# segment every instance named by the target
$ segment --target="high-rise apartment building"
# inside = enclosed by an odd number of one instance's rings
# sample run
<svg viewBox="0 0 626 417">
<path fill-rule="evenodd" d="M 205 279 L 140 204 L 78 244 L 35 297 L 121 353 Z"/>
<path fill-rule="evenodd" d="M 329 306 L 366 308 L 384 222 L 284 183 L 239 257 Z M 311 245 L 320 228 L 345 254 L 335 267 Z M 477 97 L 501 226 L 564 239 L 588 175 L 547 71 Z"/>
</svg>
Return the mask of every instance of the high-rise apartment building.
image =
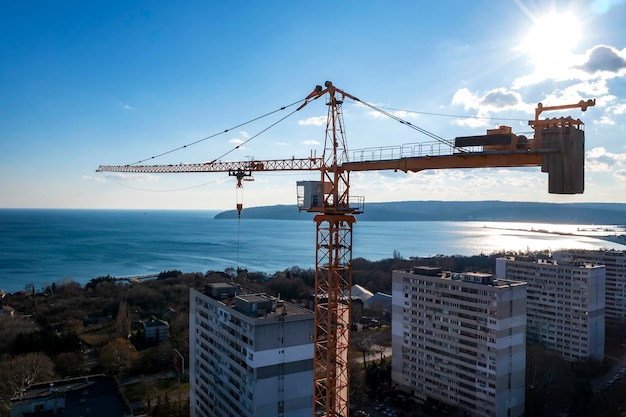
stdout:
<svg viewBox="0 0 626 417">
<path fill-rule="evenodd" d="M 430 398 L 458 407 L 474 416 L 520 416 L 524 414 L 525 383 L 526 283 L 508 280 L 497 280 L 491 274 L 443 272 L 440 268 L 416 267 L 408 271 L 392 271 L 392 378 L 402 389 L 423 400 Z"/>
<path fill-rule="evenodd" d="M 558 261 L 569 260 L 605 265 L 606 286 L 605 293 L 605 319 L 607 323 L 618 324 L 622 324 L 626 323 L 626 251 L 608 250 L 573 249 L 569 250 L 557 251 L 553 253 L 553 258 Z"/>
<path fill-rule="evenodd" d="M 313 339 L 314 319 L 313 312 L 264 294 L 248 293 L 229 283 L 211 283 L 202 290 L 190 289 L 190 391 L 191 417 L 311 417 L 313 408 Z"/>
<path fill-rule="evenodd" d="M 556 261 L 552 259 L 540 259 L 532 257 L 511 257 L 496 259 L 496 277 L 528 282 L 527 311 L 527 337 L 529 342 L 536 342 L 551 350 L 560 352 L 566 360 L 573 361 L 590 358 L 601 361 L 604 356 L 605 322 L 605 266 L 582 262 Z"/>
</svg>

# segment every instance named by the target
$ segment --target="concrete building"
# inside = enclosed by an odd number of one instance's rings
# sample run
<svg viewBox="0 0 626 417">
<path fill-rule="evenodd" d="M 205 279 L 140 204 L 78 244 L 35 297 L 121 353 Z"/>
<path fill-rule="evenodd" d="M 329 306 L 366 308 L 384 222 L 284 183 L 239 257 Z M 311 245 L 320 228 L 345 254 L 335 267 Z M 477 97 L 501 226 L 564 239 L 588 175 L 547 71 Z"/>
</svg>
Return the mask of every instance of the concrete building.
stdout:
<svg viewBox="0 0 626 417">
<path fill-rule="evenodd" d="M 528 257 L 507 257 L 496 259 L 496 277 L 528 282 L 527 313 L 527 341 L 538 343 L 550 350 L 560 352 L 565 359 L 571 361 L 589 359 L 602 360 L 604 356 L 605 322 L 605 266 L 581 262 L 556 261 L 552 259 L 540 259 Z"/>
<path fill-rule="evenodd" d="M 250 293 L 229 283 L 211 283 L 201 290 L 190 289 L 190 399 L 191 417 L 311 417 L 313 408 L 313 346 L 314 317 L 313 312 L 282 301 L 264 294 Z"/>
<path fill-rule="evenodd" d="M 606 283 L 605 292 L 605 317 L 606 323 L 615 324 L 622 324 L 626 323 L 626 251 L 608 250 L 597 250 L 576 249 L 572 250 L 557 251 L 553 253 L 553 258 L 558 261 L 568 260 L 605 265 L 605 279 Z"/>
<path fill-rule="evenodd" d="M 416 267 L 408 271 L 392 271 L 393 312 L 392 317 L 392 378 L 403 390 L 422 400 L 431 398 L 459 408 L 473 416 L 497 417 L 504 416 L 518 417 L 524 414 L 525 381 L 526 283 L 495 279 L 490 274 L 443 272 L 440 268 Z"/>
<path fill-rule="evenodd" d="M 94 375 L 76 378 L 66 379 L 31 385 L 17 397 L 11 399 L 10 417 L 22 417 L 51 416 L 56 415 L 70 417 L 80 417 L 84 416 L 97 417 L 132 417 L 133 413 L 126 400 L 121 393 L 116 382 L 113 378 L 102 375 Z"/>
</svg>

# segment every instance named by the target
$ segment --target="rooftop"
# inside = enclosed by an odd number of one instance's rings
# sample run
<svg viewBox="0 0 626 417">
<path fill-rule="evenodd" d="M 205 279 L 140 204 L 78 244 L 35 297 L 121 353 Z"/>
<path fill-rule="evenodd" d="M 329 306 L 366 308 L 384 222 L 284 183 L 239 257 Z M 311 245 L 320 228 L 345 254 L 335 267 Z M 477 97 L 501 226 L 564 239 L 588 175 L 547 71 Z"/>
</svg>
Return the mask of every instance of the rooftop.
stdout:
<svg viewBox="0 0 626 417">
<path fill-rule="evenodd" d="M 200 292 L 237 311 L 256 319 L 268 319 L 280 317 L 312 314 L 312 311 L 288 302 L 268 294 L 257 292 L 231 282 L 207 282 Z"/>
<path fill-rule="evenodd" d="M 435 277 L 448 280 L 459 281 L 476 284 L 493 286 L 494 287 L 509 287 L 519 285 L 527 285 L 523 282 L 496 278 L 492 275 L 494 274 L 475 272 L 467 272 L 461 273 L 448 271 L 444 271 L 439 267 L 416 266 L 410 270 L 402 271 L 402 272 L 425 276 Z"/>
<path fill-rule="evenodd" d="M 18 414 L 26 417 L 62 415 L 68 417 L 88 416 L 93 417 L 132 416 L 132 412 L 125 399 L 119 390 L 115 380 L 104 375 L 93 375 L 32 385 L 23 392 L 21 396 L 11 399 L 11 409 L 22 408 L 23 414 Z M 42 404 L 47 399 L 56 398 L 65 398 L 65 406 L 58 409 L 44 409 L 36 412 L 28 406 L 33 403 Z"/>
</svg>

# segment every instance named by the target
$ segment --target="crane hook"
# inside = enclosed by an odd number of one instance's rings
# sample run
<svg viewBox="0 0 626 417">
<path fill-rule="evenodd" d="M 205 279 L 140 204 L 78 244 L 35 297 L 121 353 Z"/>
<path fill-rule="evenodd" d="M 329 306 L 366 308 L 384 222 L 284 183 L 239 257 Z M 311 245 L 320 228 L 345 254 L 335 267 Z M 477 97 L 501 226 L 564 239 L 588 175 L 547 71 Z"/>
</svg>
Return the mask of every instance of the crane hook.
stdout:
<svg viewBox="0 0 626 417">
<path fill-rule="evenodd" d="M 240 169 L 236 171 L 229 171 L 229 176 L 235 176 L 237 180 L 236 186 L 237 196 L 236 208 L 237 210 L 238 219 L 240 219 L 241 212 L 243 208 L 243 202 L 242 204 L 243 196 L 243 186 L 242 181 L 247 180 L 252 180 L 252 176 L 251 172 L 246 172 Z"/>
</svg>

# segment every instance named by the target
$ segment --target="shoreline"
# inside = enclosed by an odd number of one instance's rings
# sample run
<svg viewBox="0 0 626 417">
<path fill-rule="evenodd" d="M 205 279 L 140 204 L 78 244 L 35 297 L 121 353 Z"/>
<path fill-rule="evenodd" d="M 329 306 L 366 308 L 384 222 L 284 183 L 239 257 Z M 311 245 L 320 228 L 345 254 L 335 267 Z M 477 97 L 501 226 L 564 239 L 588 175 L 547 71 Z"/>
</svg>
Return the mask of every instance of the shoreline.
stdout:
<svg viewBox="0 0 626 417">
<path fill-rule="evenodd" d="M 498 230 L 517 231 L 534 233 L 538 233 L 562 236 L 567 236 L 584 237 L 593 239 L 602 240 L 609 242 L 618 244 L 626 247 L 626 230 L 621 230 L 619 231 L 625 232 L 625 234 L 599 235 L 579 234 L 568 232 L 552 231 L 544 229 L 520 229 L 514 228 L 496 227 L 486 226 L 485 224 L 484 228 L 487 229 Z M 624 229 L 624 226 L 620 226 L 621 229 Z M 582 230 L 586 232 L 586 229 Z M 606 228 L 602 230 L 606 230 Z"/>
</svg>

